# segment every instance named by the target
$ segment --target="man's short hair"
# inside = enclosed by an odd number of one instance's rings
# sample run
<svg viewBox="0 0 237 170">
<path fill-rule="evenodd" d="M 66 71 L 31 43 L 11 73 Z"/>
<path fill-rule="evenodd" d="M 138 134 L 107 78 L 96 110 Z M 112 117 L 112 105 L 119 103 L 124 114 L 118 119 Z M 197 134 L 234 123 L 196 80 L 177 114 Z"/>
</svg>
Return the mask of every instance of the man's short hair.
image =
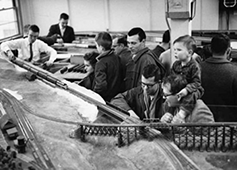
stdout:
<svg viewBox="0 0 237 170">
<path fill-rule="evenodd" d="M 162 42 L 167 43 L 171 42 L 170 41 L 170 32 L 171 31 L 167 30 L 163 33 Z"/>
<path fill-rule="evenodd" d="M 97 61 L 97 59 L 96 59 L 99 55 L 100 54 L 94 51 L 91 52 L 87 53 L 84 55 L 84 60 L 89 61 L 89 63 L 93 66 L 91 67 L 95 68 L 95 65 Z"/>
<path fill-rule="evenodd" d="M 65 13 L 62 13 L 60 16 L 60 21 L 61 19 L 68 20 L 69 19 L 69 15 Z"/>
<path fill-rule="evenodd" d="M 146 35 L 143 29 L 139 27 L 134 27 L 136 28 L 132 28 L 128 33 L 128 36 L 138 35 L 139 36 L 139 40 L 140 42 L 145 39 L 146 39 Z"/>
<path fill-rule="evenodd" d="M 39 33 L 40 30 L 38 26 L 36 25 L 32 25 L 29 27 L 29 31 L 30 29 L 31 31 Z"/>
<path fill-rule="evenodd" d="M 125 35 L 118 37 L 117 44 L 122 44 L 127 47 L 128 46 L 127 43 L 127 36 Z"/>
<path fill-rule="evenodd" d="M 149 64 L 145 66 L 143 70 L 142 75 L 147 79 L 153 77 L 155 77 L 154 81 L 157 82 L 161 82 L 162 78 L 162 76 L 160 70 L 157 65 L 153 64 Z"/>
<path fill-rule="evenodd" d="M 177 94 L 179 92 L 184 88 L 185 88 L 188 83 L 187 82 L 186 78 L 184 76 L 175 74 L 171 74 L 173 75 L 169 75 L 168 77 L 164 78 L 163 83 L 164 85 L 169 83 L 170 85 L 170 90 L 171 94 Z"/>
<path fill-rule="evenodd" d="M 226 51 L 230 46 L 230 40 L 228 36 L 224 34 L 219 34 L 215 36 L 214 36 L 211 41 L 211 50 L 213 54 L 220 55 L 224 55 Z"/>
<path fill-rule="evenodd" d="M 178 43 L 183 43 L 185 47 L 189 50 L 195 51 L 196 49 L 196 42 L 195 40 L 192 36 L 186 35 L 182 36 L 181 36 L 175 40 L 173 44 Z"/>
<path fill-rule="evenodd" d="M 104 50 L 110 50 L 112 46 L 112 39 L 111 35 L 107 32 L 100 32 L 100 34 L 99 32 L 95 38 L 96 43 L 104 48 Z"/>
</svg>

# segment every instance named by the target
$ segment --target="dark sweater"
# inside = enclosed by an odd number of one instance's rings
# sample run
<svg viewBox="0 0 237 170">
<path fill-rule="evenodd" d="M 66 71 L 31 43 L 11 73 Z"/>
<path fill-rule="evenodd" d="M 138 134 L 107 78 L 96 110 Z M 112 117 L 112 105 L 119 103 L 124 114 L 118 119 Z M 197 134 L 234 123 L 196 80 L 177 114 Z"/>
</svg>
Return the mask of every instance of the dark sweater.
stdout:
<svg viewBox="0 0 237 170">
<path fill-rule="evenodd" d="M 209 107 L 213 113 L 216 121 L 235 122 L 237 121 L 237 67 L 224 58 L 223 59 L 219 59 L 211 57 L 212 58 L 208 58 L 205 62 L 201 63 L 202 79 L 202 85 L 205 91 L 205 92 L 202 99 Z"/>
</svg>

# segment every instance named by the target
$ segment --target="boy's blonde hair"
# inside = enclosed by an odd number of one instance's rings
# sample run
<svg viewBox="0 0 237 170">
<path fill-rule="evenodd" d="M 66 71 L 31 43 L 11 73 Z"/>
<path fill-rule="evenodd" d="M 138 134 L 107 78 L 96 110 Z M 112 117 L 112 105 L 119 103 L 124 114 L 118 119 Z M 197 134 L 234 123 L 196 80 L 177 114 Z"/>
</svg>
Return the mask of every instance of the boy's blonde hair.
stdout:
<svg viewBox="0 0 237 170">
<path fill-rule="evenodd" d="M 194 52 L 196 49 L 196 42 L 195 40 L 192 36 L 186 35 L 182 36 L 181 36 L 175 40 L 173 44 L 178 43 L 183 43 L 183 44 L 188 50 L 192 50 Z"/>
</svg>

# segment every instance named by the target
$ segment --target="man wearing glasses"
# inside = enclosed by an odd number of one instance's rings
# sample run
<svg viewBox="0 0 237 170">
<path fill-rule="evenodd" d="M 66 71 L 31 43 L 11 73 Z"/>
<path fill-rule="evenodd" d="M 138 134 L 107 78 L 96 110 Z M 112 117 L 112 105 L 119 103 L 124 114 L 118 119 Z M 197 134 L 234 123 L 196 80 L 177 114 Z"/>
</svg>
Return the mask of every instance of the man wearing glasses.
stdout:
<svg viewBox="0 0 237 170">
<path fill-rule="evenodd" d="M 159 68 L 154 64 L 150 64 L 146 66 L 145 66 L 142 73 L 141 80 L 141 85 L 137 87 L 131 89 L 123 93 L 118 94 L 117 96 L 112 99 L 111 103 L 115 105 L 124 110 L 129 112 L 130 116 L 137 118 L 141 120 L 149 118 L 160 118 L 162 115 L 162 104 L 163 102 L 161 86 L 161 80 L 162 76 Z"/>
</svg>

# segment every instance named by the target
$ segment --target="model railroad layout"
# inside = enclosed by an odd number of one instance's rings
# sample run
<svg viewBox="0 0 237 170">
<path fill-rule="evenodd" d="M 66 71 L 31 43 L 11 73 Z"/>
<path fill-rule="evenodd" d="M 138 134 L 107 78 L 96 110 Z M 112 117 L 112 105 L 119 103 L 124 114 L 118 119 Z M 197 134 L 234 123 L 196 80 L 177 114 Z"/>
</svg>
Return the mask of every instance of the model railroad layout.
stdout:
<svg viewBox="0 0 237 170">
<path fill-rule="evenodd" d="M 209 150 L 218 151 L 237 150 L 237 141 L 236 137 L 237 131 L 237 124 L 233 123 L 192 124 L 164 124 L 160 123 L 156 120 L 150 120 L 140 121 L 132 118 L 124 111 L 109 104 L 104 104 L 92 98 L 87 96 L 70 86 L 70 83 L 58 78 L 52 74 L 23 61 L 17 59 L 12 61 L 15 64 L 33 73 L 41 80 L 50 85 L 64 89 L 90 103 L 95 104 L 100 112 L 104 114 L 116 123 L 111 124 L 93 123 L 78 122 L 78 133 L 79 137 L 82 141 L 86 141 L 86 136 L 90 135 L 105 136 L 115 136 L 118 140 L 118 146 L 120 147 L 126 144 L 129 145 L 135 140 L 142 138 L 155 141 L 155 142 L 162 150 L 171 164 L 173 165 L 174 169 L 195 169 L 193 170 L 199 169 L 178 147 L 182 149 L 197 150 Z M 9 103 L 16 107 L 12 108 L 18 123 L 18 125 L 24 136 L 29 141 L 27 144 L 32 150 L 32 152 L 38 165 L 47 169 L 55 169 L 43 147 L 40 145 L 27 117 L 23 114 L 19 114 L 23 108 L 21 103 L 6 92 L 2 91 L 1 93 L 5 96 Z"/>
</svg>

